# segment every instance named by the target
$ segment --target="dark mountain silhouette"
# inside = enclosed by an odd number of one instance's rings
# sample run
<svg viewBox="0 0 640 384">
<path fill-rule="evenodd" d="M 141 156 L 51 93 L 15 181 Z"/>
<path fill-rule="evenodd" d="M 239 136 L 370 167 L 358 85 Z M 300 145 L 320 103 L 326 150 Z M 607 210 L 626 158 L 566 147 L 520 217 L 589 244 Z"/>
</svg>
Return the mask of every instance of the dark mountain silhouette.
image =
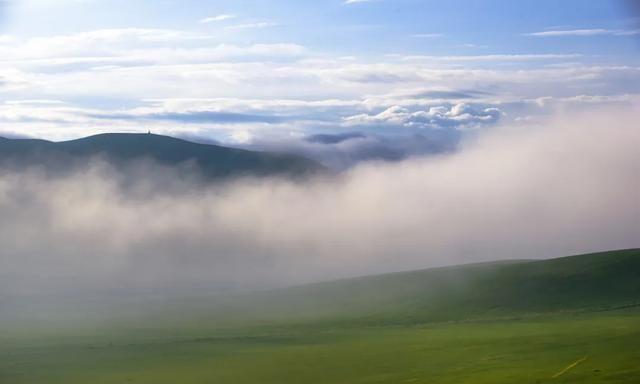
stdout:
<svg viewBox="0 0 640 384">
<path fill-rule="evenodd" d="M 296 155 L 250 151 L 213 145 L 195 143 L 176 138 L 152 134 L 120 134 L 114 133 L 98 135 L 71 141 L 58 142 L 30 139 L 14 139 L 0 138 L 0 165 L 18 168 L 37 166 L 48 170 L 63 171 L 85 163 L 93 158 L 102 158 L 117 167 L 123 167 L 135 161 L 152 161 L 159 165 L 168 167 L 183 166 L 194 167 L 205 179 L 214 179 L 241 176 L 277 176 L 298 177 L 325 172 L 324 167 L 313 161 Z"/>
</svg>

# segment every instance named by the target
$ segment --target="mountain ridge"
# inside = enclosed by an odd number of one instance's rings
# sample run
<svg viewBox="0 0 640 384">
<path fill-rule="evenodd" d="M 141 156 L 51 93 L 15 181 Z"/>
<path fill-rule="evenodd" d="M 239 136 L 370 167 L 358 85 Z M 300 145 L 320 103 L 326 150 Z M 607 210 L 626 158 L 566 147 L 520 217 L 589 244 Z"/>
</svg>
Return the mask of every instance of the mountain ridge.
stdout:
<svg viewBox="0 0 640 384">
<path fill-rule="evenodd" d="M 41 166 L 48 169 L 65 170 L 79 164 L 86 164 L 87 159 L 99 157 L 120 168 L 126 167 L 130 162 L 138 160 L 150 160 L 160 165 L 172 167 L 194 163 L 205 179 L 214 179 L 244 176 L 284 176 L 301 177 L 326 172 L 325 167 L 311 160 L 298 155 L 252 151 L 216 145 L 197 143 L 175 137 L 152 134 L 122 133 L 106 133 L 73 140 L 57 142 L 37 139 L 18 139 L 0 138 L 0 164 L 21 168 L 33 166 Z"/>
</svg>

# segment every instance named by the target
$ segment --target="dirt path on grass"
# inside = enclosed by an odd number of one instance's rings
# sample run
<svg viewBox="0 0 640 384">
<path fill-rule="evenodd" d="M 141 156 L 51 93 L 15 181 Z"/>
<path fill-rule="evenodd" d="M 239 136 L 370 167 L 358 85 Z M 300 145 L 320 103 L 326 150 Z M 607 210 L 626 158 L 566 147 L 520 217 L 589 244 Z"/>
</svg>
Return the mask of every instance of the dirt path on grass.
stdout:
<svg viewBox="0 0 640 384">
<path fill-rule="evenodd" d="M 561 371 L 555 374 L 552 378 L 557 378 L 565 374 L 574 368 L 588 359 L 588 356 L 583 357 L 583 358 L 576 361 L 565 368 Z"/>
</svg>

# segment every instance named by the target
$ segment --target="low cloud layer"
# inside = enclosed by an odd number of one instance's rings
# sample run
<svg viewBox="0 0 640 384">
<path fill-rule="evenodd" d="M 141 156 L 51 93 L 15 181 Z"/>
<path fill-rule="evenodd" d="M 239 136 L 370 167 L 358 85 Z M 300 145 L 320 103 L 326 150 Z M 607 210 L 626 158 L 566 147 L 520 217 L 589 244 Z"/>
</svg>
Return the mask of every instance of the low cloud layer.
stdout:
<svg viewBox="0 0 640 384">
<path fill-rule="evenodd" d="M 432 107 L 425 111 L 417 111 L 413 112 L 406 108 L 399 106 L 393 106 L 378 114 L 373 115 L 367 114 L 362 114 L 349 117 L 345 119 L 348 124 L 358 125 L 383 124 L 398 126 L 425 128 L 460 128 L 471 127 L 485 124 L 496 123 L 503 114 L 498 108 L 489 108 L 479 109 L 467 104 L 462 103 L 450 106 L 442 106 Z"/>
<path fill-rule="evenodd" d="M 123 185 L 121 177 L 99 162 L 72 176 L 52 179 L 37 172 L 0 172 L 0 275 L 0 292 L 11 293 L 136 289 L 221 288 L 251 288 L 284 285 L 356 275 L 498 259 L 551 257 L 591 251 L 640 246 L 640 156 L 637 150 L 640 137 L 636 122 L 637 111 L 611 110 L 581 118 L 561 119 L 543 126 L 496 129 L 464 144 L 459 152 L 393 163 L 361 165 L 338 177 L 298 182 L 279 180 L 245 180 L 205 187 L 172 179 L 170 172 L 150 167 L 139 181 Z"/>
<path fill-rule="evenodd" d="M 259 139 L 240 146 L 246 149 L 293 153 L 312 159 L 334 170 L 344 170 L 368 162 L 378 162 L 382 161 L 397 162 L 414 157 L 449 153 L 456 150 L 463 136 L 461 131 L 454 129 L 433 129 L 411 134 L 411 133 L 384 136 L 373 133 L 357 132 L 351 132 L 331 134 L 319 134 L 301 137 L 278 138 L 274 140 Z"/>
</svg>

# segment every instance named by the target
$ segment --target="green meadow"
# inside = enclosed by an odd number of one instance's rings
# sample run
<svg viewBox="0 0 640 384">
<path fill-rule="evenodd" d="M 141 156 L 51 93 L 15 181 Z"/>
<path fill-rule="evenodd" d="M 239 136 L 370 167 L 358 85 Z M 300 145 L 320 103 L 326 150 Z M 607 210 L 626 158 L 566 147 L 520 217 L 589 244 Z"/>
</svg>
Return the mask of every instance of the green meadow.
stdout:
<svg viewBox="0 0 640 384">
<path fill-rule="evenodd" d="M 629 250 L 542 261 L 525 261 L 472 265 L 344 280 L 276 291 L 221 297 L 194 298 L 160 303 L 148 302 L 124 305 L 106 323 L 89 320 L 70 326 L 4 326 L 0 347 L 0 384 L 100 384 L 143 383 L 147 384 L 262 383 L 269 384 L 316 383 L 639 383 L 640 375 L 640 251 Z"/>
</svg>

